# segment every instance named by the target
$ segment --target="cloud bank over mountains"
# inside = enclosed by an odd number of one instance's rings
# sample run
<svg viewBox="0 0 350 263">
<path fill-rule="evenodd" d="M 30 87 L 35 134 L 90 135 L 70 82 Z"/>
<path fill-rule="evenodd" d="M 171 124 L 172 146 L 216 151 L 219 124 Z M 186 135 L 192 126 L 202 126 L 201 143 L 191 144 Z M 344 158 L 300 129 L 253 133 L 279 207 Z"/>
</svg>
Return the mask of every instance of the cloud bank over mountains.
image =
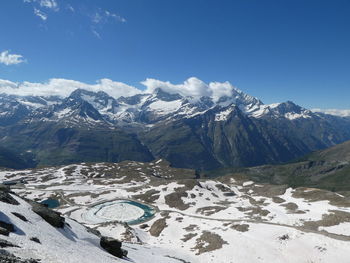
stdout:
<svg viewBox="0 0 350 263">
<path fill-rule="evenodd" d="M 0 79 L 0 93 L 4 93 L 13 95 L 28 96 L 56 96 L 65 97 L 70 95 L 74 90 L 79 89 L 84 89 L 95 92 L 103 91 L 116 98 L 123 96 L 131 96 L 143 92 L 136 88 L 120 82 L 113 81 L 109 79 L 102 79 L 98 80 L 95 84 L 89 84 L 78 81 L 58 78 L 53 78 L 46 82 L 41 83 L 27 82 L 27 81 L 19 83 L 13 82 L 8 80 L 4 80 Z"/>
<path fill-rule="evenodd" d="M 196 99 L 205 96 L 212 97 L 215 102 L 222 96 L 232 96 L 232 91 L 235 90 L 239 92 L 231 83 L 227 82 L 214 82 L 206 83 L 199 79 L 195 77 L 191 77 L 186 80 L 181 84 L 173 84 L 167 81 L 167 82 L 149 78 L 140 83 L 146 86 L 146 93 L 153 93 L 157 88 L 161 88 L 165 91 L 172 94 L 176 94 L 177 93 L 184 96 L 190 96 Z"/>
<path fill-rule="evenodd" d="M 343 117 L 349 117 L 350 115 L 350 109 L 324 109 L 317 108 L 313 109 L 310 109 L 314 112 L 319 112 L 332 115 Z"/>
<path fill-rule="evenodd" d="M 25 81 L 23 82 L 15 82 L 8 80 L 0 79 L 0 94 L 3 93 L 10 95 L 29 96 L 53 96 L 68 97 L 75 89 L 83 89 L 94 92 L 102 91 L 115 98 L 132 96 L 138 94 L 152 94 L 159 88 L 168 93 L 173 94 L 179 94 L 186 97 L 191 96 L 195 101 L 204 96 L 211 97 L 215 103 L 221 98 L 225 96 L 237 96 L 245 94 L 235 87 L 229 82 L 211 82 L 207 83 L 195 77 L 191 77 L 179 84 L 174 84 L 168 81 L 164 81 L 151 78 L 148 78 L 140 83 L 145 87 L 141 89 L 124 83 L 105 78 L 98 80 L 94 84 L 90 84 L 74 80 L 59 78 L 54 78 L 50 79 L 46 82 L 37 82 L 39 83 Z M 350 110 L 330 109 L 318 109 L 310 109 L 314 112 L 319 112 L 344 117 L 350 117 Z"/>
<path fill-rule="evenodd" d="M 215 102 L 222 96 L 231 96 L 233 90 L 239 91 L 229 82 L 214 82 L 206 83 L 196 77 L 192 77 L 179 84 L 175 84 L 165 81 L 149 78 L 148 78 L 140 83 L 145 86 L 144 90 L 139 89 L 121 82 L 114 81 L 109 79 L 100 79 L 94 84 L 88 84 L 80 81 L 57 78 L 53 78 L 46 82 L 39 83 L 27 82 L 28 81 L 18 83 L 7 80 L 0 79 L 0 93 L 24 96 L 32 95 L 37 96 L 49 96 L 53 95 L 58 96 L 65 97 L 78 88 L 96 92 L 103 91 L 115 98 L 122 96 L 130 96 L 143 93 L 154 93 L 157 88 L 161 88 L 166 92 L 173 94 L 178 93 L 183 96 L 190 96 L 196 99 L 198 99 L 203 96 L 212 97 Z"/>
</svg>

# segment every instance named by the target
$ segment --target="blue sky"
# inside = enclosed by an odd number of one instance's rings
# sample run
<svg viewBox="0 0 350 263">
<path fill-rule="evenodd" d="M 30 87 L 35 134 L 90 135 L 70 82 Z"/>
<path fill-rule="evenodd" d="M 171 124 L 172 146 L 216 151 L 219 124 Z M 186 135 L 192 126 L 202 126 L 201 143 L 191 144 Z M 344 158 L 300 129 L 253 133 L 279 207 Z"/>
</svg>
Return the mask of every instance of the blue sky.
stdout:
<svg viewBox="0 0 350 263">
<path fill-rule="evenodd" d="M 350 108 L 350 1 L 344 0 L 207 0 L 88 0 L 81 1 L 70 0 L 1 0 L 0 5 L 0 52 L 3 57 L 0 66 L 0 78 L 16 82 L 45 82 L 52 78 L 62 78 L 94 84 L 99 79 L 107 78 L 141 88 L 140 82 L 148 78 L 152 78 L 180 84 L 190 77 L 194 76 L 206 82 L 215 81 L 228 81 L 245 92 L 259 98 L 266 103 L 290 100 L 308 108 Z M 23 57 L 8 57 L 12 54 Z"/>
</svg>

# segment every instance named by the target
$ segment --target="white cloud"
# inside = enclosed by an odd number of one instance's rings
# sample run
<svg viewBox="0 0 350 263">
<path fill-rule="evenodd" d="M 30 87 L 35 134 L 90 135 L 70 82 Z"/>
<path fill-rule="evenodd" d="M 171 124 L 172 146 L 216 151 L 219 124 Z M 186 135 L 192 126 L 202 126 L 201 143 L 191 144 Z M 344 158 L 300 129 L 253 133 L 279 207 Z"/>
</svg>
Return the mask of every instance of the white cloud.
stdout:
<svg viewBox="0 0 350 263">
<path fill-rule="evenodd" d="M 191 77 L 185 81 L 181 84 L 173 84 L 171 83 L 149 78 L 140 83 L 146 86 L 146 93 L 153 93 L 158 87 L 167 92 L 174 94 L 179 93 L 180 95 L 193 97 L 195 99 L 205 96 L 212 97 L 216 102 L 220 97 L 225 96 L 232 96 L 233 91 L 238 91 L 228 82 L 210 82 L 208 85 L 201 80 L 195 77 Z"/>
<path fill-rule="evenodd" d="M 106 16 L 114 19 L 118 22 L 118 21 L 124 23 L 128 21 L 123 17 L 114 13 L 108 12 L 110 11 L 105 10 L 105 14 Z"/>
<path fill-rule="evenodd" d="M 54 0 L 42 0 L 38 1 L 41 7 L 43 7 L 54 10 L 54 11 L 58 11 L 59 10 L 57 2 Z"/>
<path fill-rule="evenodd" d="M 68 5 L 67 3 L 66 8 L 72 12 L 75 12 L 75 10 L 73 6 L 69 4 Z"/>
<path fill-rule="evenodd" d="M 332 115 L 343 117 L 350 117 L 350 109 L 322 109 L 317 108 L 310 110 L 314 112 L 319 112 Z"/>
<path fill-rule="evenodd" d="M 17 83 L 9 81 L 10 80 L 4 80 L 0 79 L 0 91 L 1 91 L 0 93 L 5 93 L 4 90 L 9 89 L 16 89 L 17 87 Z"/>
<path fill-rule="evenodd" d="M 24 3 L 27 3 L 32 4 L 34 12 L 34 14 L 44 21 L 46 21 L 48 18 L 48 14 L 42 10 L 58 12 L 59 11 L 59 7 L 56 1 L 57 0 L 23 0 Z"/>
<path fill-rule="evenodd" d="M 26 82 L 18 83 L 12 82 L 8 80 L 4 80 L 0 79 L 0 93 L 10 94 L 24 96 L 32 95 L 37 96 L 50 96 L 55 95 L 63 97 L 69 96 L 73 91 L 79 88 L 84 89 L 95 92 L 102 91 L 106 92 L 111 96 L 117 98 L 121 96 L 131 96 L 137 94 L 142 93 L 142 91 L 136 88 L 120 82 L 113 81 L 109 79 L 102 79 L 97 81 L 96 84 L 89 84 L 73 80 L 53 78 L 48 81 L 49 82 L 41 83 Z"/>
<path fill-rule="evenodd" d="M 98 32 L 94 27 L 91 27 L 91 31 L 98 39 L 102 39 L 100 34 Z"/>
<path fill-rule="evenodd" d="M 26 3 L 30 3 L 35 4 L 39 7 L 49 9 L 53 11 L 58 11 L 59 9 L 59 7 L 56 0 L 25 0 L 22 2 Z"/>
<path fill-rule="evenodd" d="M 10 54 L 8 50 L 7 50 L 0 53 L 0 63 L 7 65 L 11 65 L 18 64 L 25 62 L 22 55 L 16 54 Z"/>
<path fill-rule="evenodd" d="M 99 10 L 92 15 L 92 22 L 96 24 L 105 23 L 109 22 L 110 21 L 120 22 L 124 23 L 128 21 L 123 17 L 119 15 L 106 10 L 99 9 Z"/>
<path fill-rule="evenodd" d="M 34 14 L 40 18 L 44 21 L 46 21 L 48 17 L 47 14 L 40 10 L 36 8 L 34 8 Z"/>
<path fill-rule="evenodd" d="M 210 81 L 209 86 L 212 92 L 212 96 L 214 100 L 215 101 L 219 100 L 220 97 L 226 96 L 231 97 L 234 90 L 239 92 L 232 84 L 227 81 L 225 82 L 211 82 Z"/>
<path fill-rule="evenodd" d="M 24 96 L 27 95 L 35 95 L 44 96 L 57 95 L 63 97 L 70 95 L 70 93 L 79 88 L 95 92 L 103 91 L 113 97 L 117 98 L 121 96 L 131 96 L 136 94 L 149 93 L 153 93 L 157 88 L 161 88 L 164 91 L 173 94 L 179 93 L 181 96 L 192 97 L 195 101 L 201 97 L 206 96 L 213 98 L 216 102 L 221 96 L 231 96 L 239 91 L 232 86 L 229 82 L 211 82 L 207 84 L 198 78 L 192 77 L 183 82 L 182 84 L 173 84 L 169 82 L 149 78 L 140 83 L 147 87 L 145 90 L 141 90 L 121 82 L 114 81 L 109 79 L 100 79 L 94 84 L 88 84 L 83 82 L 72 80 L 56 78 L 50 79 L 49 81 L 42 83 L 25 82 L 19 83 L 12 82 L 8 80 L 0 80 L 0 93 L 4 93 Z"/>
<path fill-rule="evenodd" d="M 125 23 L 126 19 L 118 15 L 107 10 L 99 9 L 91 16 L 90 16 L 92 24 L 91 27 L 91 31 L 93 35 L 100 39 L 102 39 L 101 34 L 98 32 L 102 31 L 104 25 L 108 23 L 115 22 L 120 22 Z"/>
</svg>

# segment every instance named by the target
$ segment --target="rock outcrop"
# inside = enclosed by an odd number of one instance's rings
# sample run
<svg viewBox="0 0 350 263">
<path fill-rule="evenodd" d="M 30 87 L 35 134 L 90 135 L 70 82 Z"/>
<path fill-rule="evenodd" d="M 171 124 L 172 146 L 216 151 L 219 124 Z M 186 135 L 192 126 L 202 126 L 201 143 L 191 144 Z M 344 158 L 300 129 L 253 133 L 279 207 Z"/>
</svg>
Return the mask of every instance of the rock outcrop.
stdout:
<svg viewBox="0 0 350 263">
<path fill-rule="evenodd" d="M 102 238 L 101 236 L 100 243 L 101 247 L 105 249 L 106 251 L 115 256 L 121 258 L 126 257 L 128 253 L 129 252 L 121 248 L 122 244 L 123 243 L 118 240 L 113 238 L 103 236 Z"/>
</svg>

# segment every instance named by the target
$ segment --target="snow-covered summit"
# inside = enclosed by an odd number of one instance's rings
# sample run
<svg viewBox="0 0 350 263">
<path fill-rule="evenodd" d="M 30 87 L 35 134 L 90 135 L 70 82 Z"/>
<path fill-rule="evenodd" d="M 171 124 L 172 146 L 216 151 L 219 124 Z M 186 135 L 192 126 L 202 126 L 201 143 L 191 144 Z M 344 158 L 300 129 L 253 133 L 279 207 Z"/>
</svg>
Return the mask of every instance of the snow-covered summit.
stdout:
<svg viewBox="0 0 350 263">
<path fill-rule="evenodd" d="M 28 118 L 30 122 L 35 119 L 51 121 L 62 121 L 66 123 L 86 123 L 95 125 L 101 123 L 105 125 L 116 126 L 152 125 L 160 122 L 194 117 L 205 113 L 209 110 L 218 116 L 214 120 L 221 121 L 227 119 L 221 116 L 228 116 L 230 109 L 238 108 L 249 117 L 256 118 L 270 117 L 292 120 L 303 118 L 311 118 L 315 113 L 296 105 L 291 101 L 267 105 L 257 98 L 253 97 L 234 87 L 229 82 L 221 83 L 214 82 L 206 84 L 195 78 L 191 78 L 182 85 L 173 85 L 169 83 L 149 80 L 144 84 L 149 88 L 131 96 L 123 96 L 115 97 L 104 91 L 93 91 L 80 88 L 76 89 L 67 98 L 61 98 L 57 96 L 46 97 L 42 96 L 25 96 L 0 94 L 0 117 L 5 124 Z"/>
</svg>

